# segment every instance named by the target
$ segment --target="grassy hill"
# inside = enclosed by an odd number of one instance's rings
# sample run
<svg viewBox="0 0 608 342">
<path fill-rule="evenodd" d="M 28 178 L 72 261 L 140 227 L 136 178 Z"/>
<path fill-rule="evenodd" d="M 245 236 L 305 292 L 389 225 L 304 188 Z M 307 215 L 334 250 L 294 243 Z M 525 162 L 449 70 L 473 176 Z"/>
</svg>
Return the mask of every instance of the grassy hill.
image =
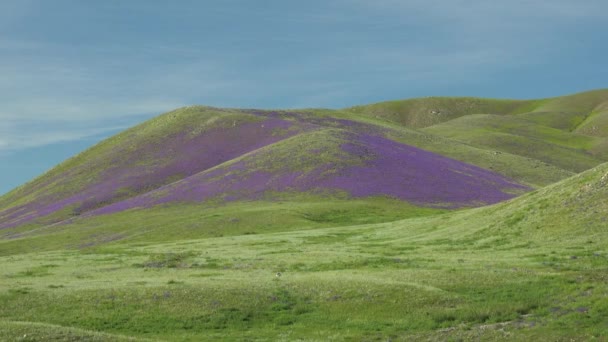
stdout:
<svg viewBox="0 0 608 342">
<path fill-rule="evenodd" d="M 502 340 L 531 341 L 607 340 L 608 320 L 608 143 L 604 121 L 608 89 L 555 98 L 519 101 L 466 98 L 427 98 L 384 103 L 341 110 L 309 109 L 290 111 L 188 107 L 164 114 L 104 141 L 0 198 L 0 341 L 49 341 L 354 340 L 376 341 L 397 340 Z"/>
<path fill-rule="evenodd" d="M 354 113 L 380 118 L 411 128 L 423 128 L 454 119 L 465 115 L 483 113 L 491 113 L 505 115 L 526 112 L 543 102 L 539 100 L 532 100 L 526 101 L 518 100 L 484 99 L 468 97 L 429 97 L 424 98 L 384 102 L 380 103 L 349 108 Z"/>
<path fill-rule="evenodd" d="M 606 128 L 608 125 L 608 101 L 606 101 L 601 104 L 595 107 L 591 113 L 586 117 L 584 121 L 579 124 L 576 128 L 576 132 L 592 136 L 608 137 L 608 129 Z"/>
<path fill-rule="evenodd" d="M 567 132 L 554 128 L 537 124 L 519 116 L 505 116 L 489 114 L 473 114 L 425 128 L 426 132 L 454 139 L 477 147 L 524 156 L 573 172 L 581 172 L 599 164 L 608 158 L 608 151 L 594 150 L 596 146 L 604 143 L 605 139 L 574 133 Z"/>
<path fill-rule="evenodd" d="M 510 180 L 498 174 L 411 146 L 401 144 L 388 133 L 401 131 L 366 122 L 328 117 L 314 112 L 283 112 L 244 110 L 225 110 L 202 107 L 189 107 L 169 113 L 126 131 L 99 144 L 60 165 L 46 174 L 0 198 L 0 229 L 31 225 L 46 226 L 91 213 L 102 213 L 168 203 L 245 200 L 257 199 L 271 192 L 303 192 L 324 193 L 328 196 L 388 196 L 426 207 L 459 207 L 483 205 L 508 198 L 527 189 L 515 180 Z M 433 190 L 434 183 L 449 191 L 440 194 Z"/>
<path fill-rule="evenodd" d="M 471 114 L 524 115 L 536 114 L 540 120 L 539 124 L 572 131 L 594 112 L 603 107 L 608 99 L 608 89 L 601 89 L 571 95 L 545 99 L 530 100 L 489 99 L 466 97 L 432 97 L 392 101 L 352 107 L 347 110 L 364 116 L 380 118 L 411 128 L 424 128 Z"/>
<path fill-rule="evenodd" d="M 467 98 L 428 98 L 389 102 L 340 110 L 271 111 L 224 109 L 196 106 L 179 109 L 139 125 L 105 141 L 69 160 L 29 183 L 0 198 L 0 228 L 16 227 L 30 225 L 43 226 L 60 222 L 109 206 L 158 195 L 161 188 L 185 180 L 220 166 L 226 172 L 232 172 L 226 166 L 252 152 L 266 147 L 272 149 L 267 153 L 256 153 L 253 158 L 274 159 L 273 154 L 282 155 L 281 167 L 292 170 L 291 176 L 297 178 L 293 170 L 323 164 L 325 173 L 345 169 L 352 160 L 329 161 L 338 155 L 347 154 L 337 143 L 323 147 L 324 157 L 309 158 L 318 152 L 311 148 L 304 153 L 300 147 L 311 141 L 311 132 L 326 132 L 316 139 L 346 143 L 340 135 L 348 133 L 358 135 L 359 140 L 364 135 L 383 138 L 440 155 L 495 172 L 514 182 L 533 187 L 545 186 L 597 165 L 608 160 L 608 138 L 602 136 L 604 111 L 608 100 L 608 90 L 599 90 L 574 95 L 542 100 L 498 100 Z M 437 206 L 440 199 L 422 199 L 404 194 L 405 188 L 395 192 L 390 182 L 407 185 L 397 179 L 410 176 L 393 172 L 391 168 L 405 169 L 393 160 L 383 170 L 393 176 L 367 178 L 385 181 L 384 190 L 370 195 L 389 195 L 421 206 Z M 275 177 L 263 192 L 289 189 L 322 191 L 323 186 L 352 195 L 352 185 L 334 187 L 331 179 L 315 189 L 297 184 L 283 184 L 277 187 L 278 170 L 270 170 L 264 177 Z M 479 197 L 474 205 L 472 200 L 444 205 L 456 207 L 494 203 L 494 199 Z M 226 190 L 216 190 L 212 196 L 197 197 L 196 201 L 231 197 L 227 192 L 235 190 L 229 186 Z M 292 137 L 300 140 L 289 145 L 277 143 Z M 383 152 L 357 152 L 377 156 L 387 154 L 386 145 Z M 311 184 L 319 180 L 308 176 L 307 182 Z M 178 202 L 183 199 L 177 195 L 172 198 Z M 388 158 L 400 158 L 404 156 L 393 155 Z M 374 183 L 367 187 L 379 188 Z"/>
<path fill-rule="evenodd" d="M 393 101 L 349 108 L 348 111 L 359 115 L 386 121 L 398 126 L 419 129 L 433 137 L 447 138 L 451 141 L 455 140 L 468 146 L 491 152 L 500 159 L 514 155 L 523 158 L 519 161 L 510 160 L 508 164 L 517 169 L 512 171 L 505 167 L 492 165 L 486 160 L 481 160 L 477 157 L 463 157 L 463 151 L 457 159 L 487 168 L 491 166 L 494 170 L 534 186 L 544 186 L 578 172 L 586 170 L 608 160 L 608 143 L 604 129 L 608 127 L 605 114 L 608 102 L 608 90 L 604 89 L 548 99 L 532 100 L 503 100 L 468 98 L 426 98 L 398 101 Z M 553 175 L 546 178 L 540 178 L 529 175 L 542 165 L 545 170 L 536 170 L 538 174 Z"/>
<path fill-rule="evenodd" d="M 103 333 L 104 338 L 120 340 L 130 337 L 157 340 L 275 339 L 347 340 L 352 339 L 387 340 L 429 339 L 538 340 L 606 339 L 608 252 L 608 239 L 605 233 L 608 210 L 605 199 L 608 195 L 608 163 L 551 186 L 493 206 L 390 222 L 287 232 L 184 240 L 167 243 L 110 243 L 71 251 L 61 250 L 0 257 L 4 273 L 0 280 L 0 326 L 5 336 L 16 339 L 27 333 L 33 339 L 46 339 L 71 334 L 82 336 Z"/>
<path fill-rule="evenodd" d="M 300 128 L 285 120 L 259 118 L 251 115 L 202 107 L 190 107 L 168 113 L 124 132 L 97 145 L 53 169 L 46 174 L 0 198 L 0 208 L 6 208 L 0 214 L 0 218 L 4 223 L 0 227 L 8 225 L 13 226 L 28 222 L 32 219 L 52 215 L 45 223 L 50 223 L 149 191 L 212 167 L 265 145 L 295 134 Z"/>
</svg>

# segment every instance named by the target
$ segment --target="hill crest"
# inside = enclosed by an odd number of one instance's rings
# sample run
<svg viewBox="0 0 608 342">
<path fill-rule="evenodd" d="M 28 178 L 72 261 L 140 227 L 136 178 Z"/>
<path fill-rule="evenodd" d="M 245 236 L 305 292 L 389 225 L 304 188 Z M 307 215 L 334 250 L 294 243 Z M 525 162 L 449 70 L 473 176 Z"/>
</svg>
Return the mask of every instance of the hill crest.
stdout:
<svg viewBox="0 0 608 342">
<path fill-rule="evenodd" d="M 453 208 L 485 205 L 504 200 L 528 190 L 529 179 L 559 179 L 602 163 L 608 156 L 602 149 L 608 142 L 602 136 L 584 134 L 583 129 L 570 132 L 571 126 L 558 124 L 556 120 L 572 120 L 571 111 L 595 110 L 598 114 L 587 119 L 601 118 L 608 96 L 608 89 L 557 98 L 540 100 L 502 100 L 467 98 L 424 98 L 355 107 L 344 111 L 322 110 L 280 111 L 212 108 L 203 106 L 184 107 L 150 120 L 108 139 L 67 161 L 36 179 L 0 198 L 0 228 L 28 225 L 47 225 L 90 213 L 114 212 L 114 208 L 149 207 L 156 204 L 222 200 L 255 200 L 274 192 L 312 192 L 326 195 L 351 197 L 386 196 L 403 200 L 418 206 Z M 500 134 L 521 140 L 521 146 L 511 150 Z M 498 116 L 500 120 L 477 120 L 474 114 L 485 111 Z M 490 158 L 518 161 L 510 173 L 508 162 L 493 163 Z M 525 131 L 525 121 L 540 128 Z M 543 158 L 542 149 L 552 152 L 549 158 Z M 507 179 L 504 174 L 520 175 L 518 179 Z M 462 135 L 454 135 L 458 126 Z M 400 119 L 392 122 L 393 115 Z"/>
</svg>

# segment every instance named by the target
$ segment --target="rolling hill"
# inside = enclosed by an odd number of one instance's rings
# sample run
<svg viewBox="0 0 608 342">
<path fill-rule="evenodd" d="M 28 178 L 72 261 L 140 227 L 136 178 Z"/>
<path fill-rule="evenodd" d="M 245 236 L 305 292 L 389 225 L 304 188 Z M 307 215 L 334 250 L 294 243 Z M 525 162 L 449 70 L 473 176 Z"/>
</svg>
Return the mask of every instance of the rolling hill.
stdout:
<svg viewBox="0 0 608 342">
<path fill-rule="evenodd" d="M 109 241 L 97 246 L 82 246 L 79 251 L 60 249 L 52 251 L 1 256 L 3 275 L 0 279 L 0 328 L 8 338 L 54 339 L 129 340 L 300 339 L 443 340 L 447 339 L 518 340 L 605 339 L 607 310 L 608 239 L 605 230 L 608 214 L 608 163 L 545 188 L 490 206 L 384 223 L 255 234 L 164 242 L 149 240 L 126 244 Z M 218 214 L 232 216 L 247 208 L 226 206 Z M 123 224 L 139 224 L 137 220 L 124 220 Z M 249 209 L 253 209 L 260 203 L 250 203 Z"/>
<path fill-rule="evenodd" d="M 512 197 L 514 193 L 524 191 L 526 187 L 495 173 L 408 145 L 404 145 L 385 137 L 388 128 L 350 120 L 318 117 L 312 114 L 252 111 L 219 110 L 203 107 L 190 107 L 166 114 L 111 138 L 70 160 L 30 183 L 1 198 L 0 229 L 35 223 L 41 225 L 54 224 L 77 216 L 113 212 L 120 210 L 169 203 L 259 199 L 269 192 L 310 192 L 357 197 L 388 196 L 426 207 L 465 207 L 492 203 Z M 442 188 L 441 192 L 435 191 L 437 186 Z"/>
<path fill-rule="evenodd" d="M 608 89 L 555 98 L 523 101 L 468 98 L 430 98 L 396 101 L 343 109 L 261 110 L 191 106 L 169 112 L 107 139 L 0 198 L 0 336 L 9 340 L 191 341 L 210 340 L 592 340 L 605 341 L 608 324 L 608 149 L 605 118 Z"/>
</svg>

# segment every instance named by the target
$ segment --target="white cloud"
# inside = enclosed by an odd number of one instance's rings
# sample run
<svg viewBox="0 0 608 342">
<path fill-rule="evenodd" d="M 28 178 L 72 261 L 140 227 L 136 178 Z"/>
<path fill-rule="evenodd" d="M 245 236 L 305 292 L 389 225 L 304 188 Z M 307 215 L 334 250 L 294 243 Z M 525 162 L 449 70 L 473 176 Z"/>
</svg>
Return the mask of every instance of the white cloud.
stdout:
<svg viewBox="0 0 608 342">
<path fill-rule="evenodd" d="M 130 126 L 143 119 L 181 106 L 181 104 L 159 101 L 152 99 L 148 102 L 120 103 L 105 102 L 96 100 L 87 102 L 82 100 L 65 98 L 44 98 L 27 101 L 5 101 L 0 107 L 0 151 L 14 151 L 61 142 L 77 140 L 101 134 Z"/>
<path fill-rule="evenodd" d="M 52 44 L 13 40 L 0 41 L 0 113 L 0 151 L 13 151 L 60 142 L 77 140 L 115 130 L 117 123 L 126 122 L 132 123 L 186 105 L 195 104 L 190 101 L 198 96 L 216 97 L 229 93 L 235 82 L 223 80 L 216 74 L 220 67 L 203 61 L 173 65 L 161 65 L 159 69 L 148 69 L 132 60 L 118 61 L 116 56 L 125 51 L 106 51 L 114 61 L 105 63 L 106 54 L 83 62 L 63 55 L 65 47 Z"/>
<path fill-rule="evenodd" d="M 132 125 L 125 123 L 113 126 L 105 122 L 97 122 L 97 125 L 93 125 L 89 122 L 85 124 L 83 123 L 64 122 L 63 124 L 53 121 L 28 122 L 27 120 L 9 122 L 5 121 L 0 124 L 0 153 L 14 152 L 19 150 L 56 143 L 78 140 L 106 133 L 124 129 Z"/>
</svg>

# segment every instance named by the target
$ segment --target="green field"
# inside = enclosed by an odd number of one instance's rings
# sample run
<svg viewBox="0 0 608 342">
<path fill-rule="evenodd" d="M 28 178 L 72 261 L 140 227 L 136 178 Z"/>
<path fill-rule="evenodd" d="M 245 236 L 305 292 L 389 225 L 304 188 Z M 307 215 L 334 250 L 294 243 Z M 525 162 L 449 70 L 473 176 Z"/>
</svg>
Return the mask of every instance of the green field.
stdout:
<svg viewBox="0 0 608 342">
<path fill-rule="evenodd" d="M 494 206 L 449 213 L 441 213 L 390 222 L 280 232 L 282 221 L 288 227 L 294 223 L 277 214 L 273 231 L 228 236 L 178 240 L 170 242 L 109 242 L 96 246 L 3 255 L 0 282 L 0 327 L 8 340 L 58 340 L 88 338 L 123 340 L 130 337 L 158 340 L 244 339 L 279 340 L 369 340 L 430 339 L 601 340 L 608 337 L 608 240 L 605 229 L 608 218 L 608 165 L 604 165 L 549 187 Z M 242 208 L 224 208 L 220 216 L 242 215 Z M 265 205 L 250 202 L 251 211 Z M 253 218 L 244 224 L 259 227 Z"/>
</svg>

